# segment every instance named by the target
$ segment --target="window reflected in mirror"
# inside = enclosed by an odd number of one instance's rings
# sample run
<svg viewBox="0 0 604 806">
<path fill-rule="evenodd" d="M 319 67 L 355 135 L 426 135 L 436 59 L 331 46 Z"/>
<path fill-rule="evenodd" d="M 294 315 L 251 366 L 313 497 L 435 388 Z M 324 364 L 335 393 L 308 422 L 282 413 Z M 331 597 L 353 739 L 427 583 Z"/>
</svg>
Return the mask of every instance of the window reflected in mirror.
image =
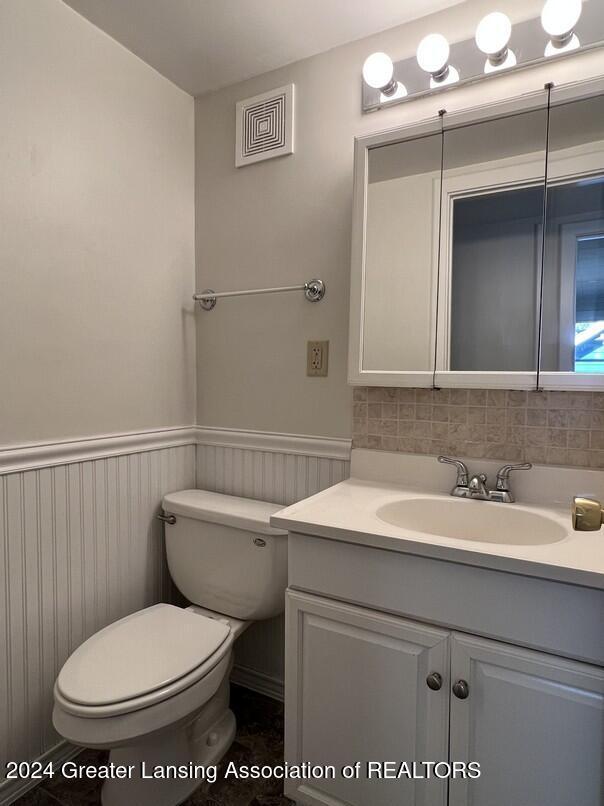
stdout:
<svg viewBox="0 0 604 806">
<path fill-rule="evenodd" d="M 596 235 L 577 237 L 574 346 L 574 371 L 600 373 L 604 372 L 604 226 Z"/>
<path fill-rule="evenodd" d="M 604 97 L 597 97 L 555 106 L 551 109 L 543 295 L 543 325 L 541 367 L 542 372 L 575 372 L 585 374 L 604 373 Z"/>
</svg>

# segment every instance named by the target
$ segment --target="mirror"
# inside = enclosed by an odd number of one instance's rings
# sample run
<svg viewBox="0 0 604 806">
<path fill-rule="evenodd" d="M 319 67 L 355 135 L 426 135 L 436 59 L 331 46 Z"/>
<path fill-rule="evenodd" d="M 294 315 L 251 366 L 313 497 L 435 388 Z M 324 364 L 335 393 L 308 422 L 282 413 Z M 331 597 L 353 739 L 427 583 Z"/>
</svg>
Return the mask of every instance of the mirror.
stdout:
<svg viewBox="0 0 604 806">
<path fill-rule="evenodd" d="M 362 367 L 365 371 L 398 372 L 432 372 L 434 364 L 435 304 L 437 271 L 438 211 L 440 194 L 441 154 L 441 135 L 437 134 L 371 148 L 368 155 L 367 199 L 365 239 L 365 280 L 364 297 Z"/>
<path fill-rule="evenodd" d="M 351 383 L 384 386 L 435 386 L 520 389 L 604 388 L 604 80 L 552 90 L 548 129 L 547 91 L 488 108 L 448 115 L 404 129 L 363 137 L 356 144 L 349 376 Z"/>
<path fill-rule="evenodd" d="M 541 362 L 542 381 L 556 383 L 556 373 L 576 373 L 584 376 L 604 374 L 604 96 L 599 96 L 552 107 L 551 113 L 548 164 L 547 203 L 543 290 L 543 316 Z"/>
<path fill-rule="evenodd" d="M 442 249 L 439 291 L 441 313 L 438 324 L 438 370 L 460 373 L 533 373 L 537 370 L 540 300 L 541 256 L 542 251 L 547 111 L 542 109 L 446 130 L 444 134 L 441 231 Z"/>
</svg>

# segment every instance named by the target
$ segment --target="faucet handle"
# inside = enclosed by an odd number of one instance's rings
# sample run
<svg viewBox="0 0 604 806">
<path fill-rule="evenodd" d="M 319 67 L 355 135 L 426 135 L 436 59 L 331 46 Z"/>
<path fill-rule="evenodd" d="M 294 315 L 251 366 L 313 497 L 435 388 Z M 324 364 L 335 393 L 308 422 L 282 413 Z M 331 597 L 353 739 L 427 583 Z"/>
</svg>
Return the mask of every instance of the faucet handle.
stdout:
<svg viewBox="0 0 604 806">
<path fill-rule="evenodd" d="M 508 465 L 501 467 L 497 474 L 496 489 L 503 492 L 509 492 L 509 477 L 512 471 L 519 470 L 529 470 L 533 467 L 531 463 L 520 463 L 522 464 Z"/>
<path fill-rule="evenodd" d="M 460 460 L 440 455 L 437 462 L 454 465 L 457 469 L 457 486 L 464 487 L 468 487 L 468 469 L 464 462 Z"/>
</svg>

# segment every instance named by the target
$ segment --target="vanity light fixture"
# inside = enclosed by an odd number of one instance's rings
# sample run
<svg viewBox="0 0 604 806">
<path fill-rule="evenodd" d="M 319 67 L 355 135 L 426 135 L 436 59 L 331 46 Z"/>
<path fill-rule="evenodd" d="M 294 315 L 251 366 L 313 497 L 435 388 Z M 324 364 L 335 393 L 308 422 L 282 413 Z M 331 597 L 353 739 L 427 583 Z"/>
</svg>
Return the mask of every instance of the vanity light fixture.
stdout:
<svg viewBox="0 0 604 806">
<path fill-rule="evenodd" d="M 416 58 L 421 69 L 430 74 L 430 88 L 433 89 L 459 81 L 459 72 L 449 64 L 450 47 L 446 38 L 441 34 L 436 33 L 424 36 L 417 49 Z"/>
<path fill-rule="evenodd" d="M 512 25 L 510 19 L 503 12 L 493 12 L 482 19 L 477 28 L 475 36 L 476 45 L 487 57 L 484 68 L 485 73 L 489 73 L 515 66 L 517 62 L 514 52 L 508 47 L 512 31 Z"/>
<path fill-rule="evenodd" d="M 363 67 L 362 109 L 365 113 L 473 83 L 479 80 L 488 80 L 563 58 L 572 57 L 573 53 L 597 49 L 604 54 L 604 16 L 602 12 L 602 0 L 540 0 L 539 7 L 528 19 L 518 20 L 498 9 L 475 18 L 476 26 L 469 37 L 451 43 L 446 34 L 434 32 L 424 37 L 415 51 L 403 58 L 394 60 L 382 52 L 370 54 Z M 506 5 L 501 1 L 500 9 Z"/>
<path fill-rule="evenodd" d="M 550 57 L 565 52 L 578 49 L 581 45 L 574 30 L 582 14 L 582 0 L 547 0 L 541 14 L 541 21 L 543 28 L 550 38 L 545 50 L 545 56 Z"/>
</svg>

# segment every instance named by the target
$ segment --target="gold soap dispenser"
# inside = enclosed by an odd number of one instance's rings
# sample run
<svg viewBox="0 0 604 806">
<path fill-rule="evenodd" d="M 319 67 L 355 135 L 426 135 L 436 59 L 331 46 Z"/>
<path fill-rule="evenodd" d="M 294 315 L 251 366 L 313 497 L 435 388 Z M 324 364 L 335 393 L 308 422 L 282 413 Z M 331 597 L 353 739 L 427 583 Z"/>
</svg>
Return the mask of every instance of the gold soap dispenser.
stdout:
<svg viewBox="0 0 604 806">
<path fill-rule="evenodd" d="M 583 497 L 574 497 L 572 508 L 572 519 L 573 529 L 579 531 L 595 531 L 600 529 L 604 520 L 604 513 L 601 503 L 594 499 Z"/>
</svg>

